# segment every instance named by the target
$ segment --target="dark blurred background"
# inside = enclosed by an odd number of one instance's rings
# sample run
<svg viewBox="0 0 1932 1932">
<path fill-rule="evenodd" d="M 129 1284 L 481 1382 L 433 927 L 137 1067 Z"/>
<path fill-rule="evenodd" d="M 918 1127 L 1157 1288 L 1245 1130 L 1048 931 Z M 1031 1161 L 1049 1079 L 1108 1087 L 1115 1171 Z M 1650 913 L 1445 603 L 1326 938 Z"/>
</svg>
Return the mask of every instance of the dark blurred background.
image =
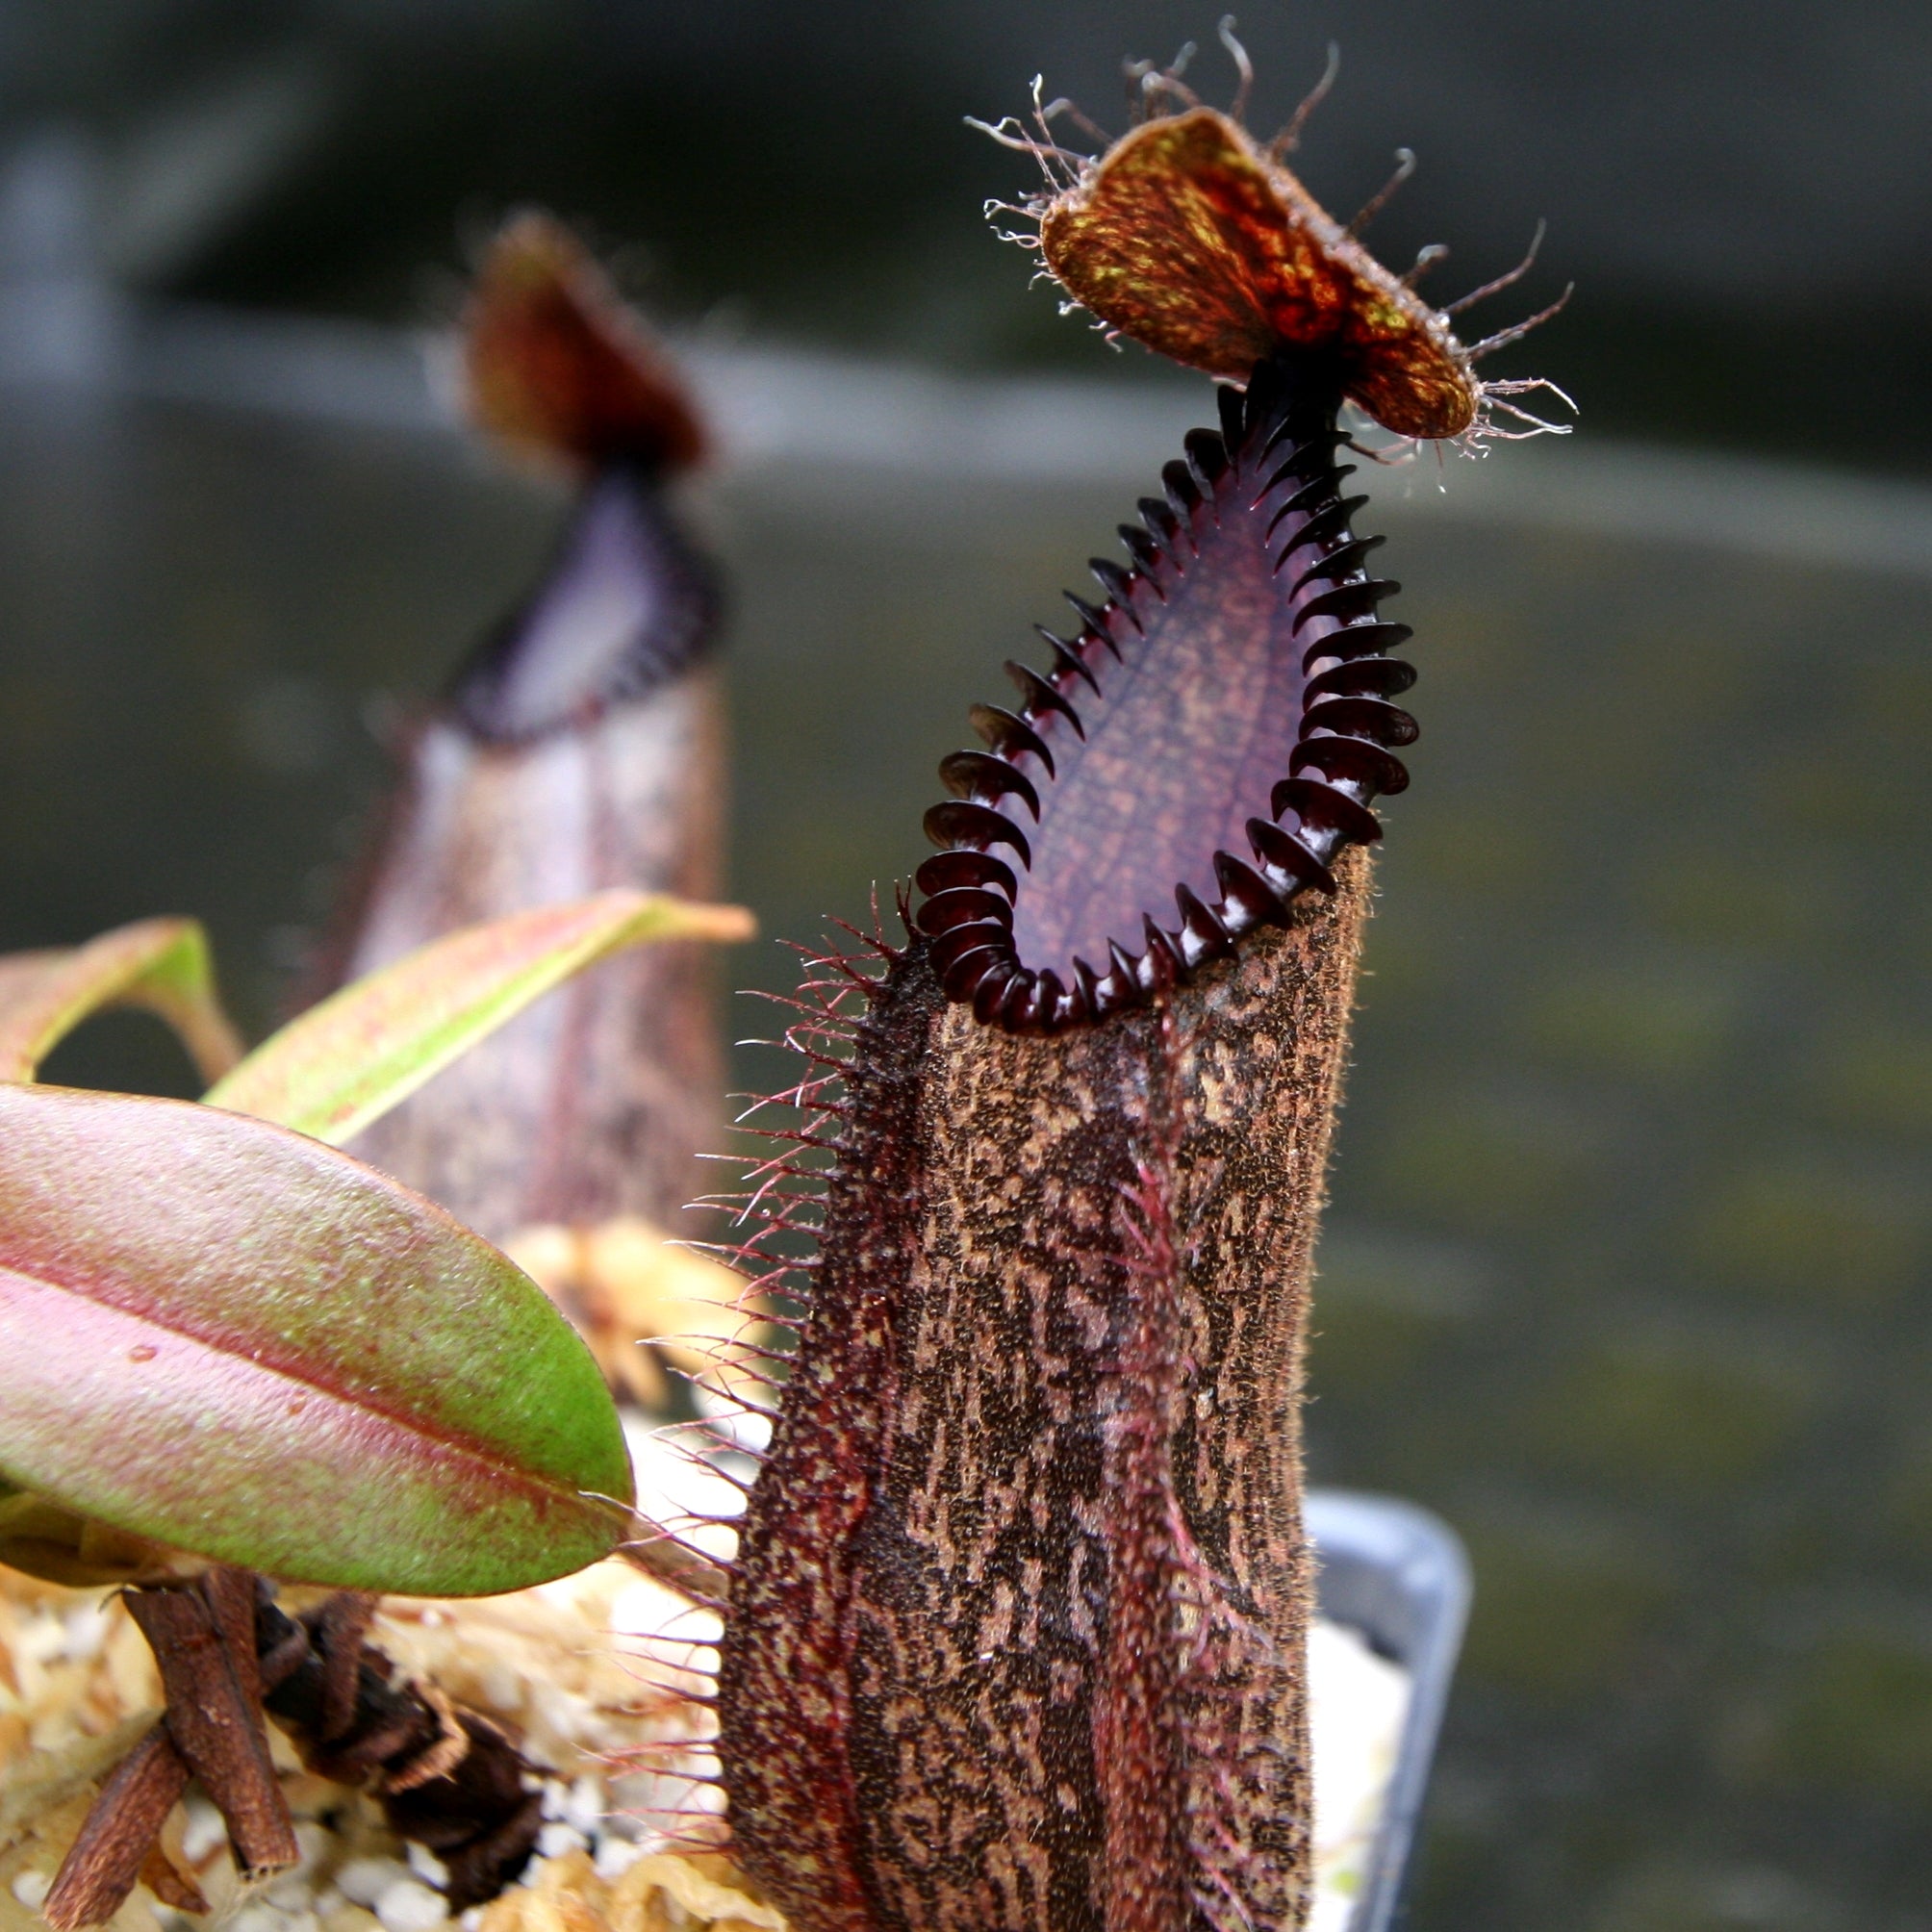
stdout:
<svg viewBox="0 0 1932 1932">
<path fill-rule="evenodd" d="M 1508 267 L 1547 216 L 1545 256 L 1498 324 L 1578 284 L 1575 302 L 1501 366 L 1561 380 L 1584 407 L 1574 438 L 1369 479 L 1421 671 L 1413 790 L 1394 803 L 1321 1283 L 1311 1448 L 1318 1479 L 1411 1494 L 1447 1514 L 1473 1547 L 1478 1605 L 1441 1761 L 1413 1922 L 1432 1932 L 1912 1932 L 1932 1926 L 1932 490 L 1920 481 L 1932 398 L 1932 11 L 1904 5 L 1540 8 L 1415 3 L 1258 8 L 1243 15 L 1261 128 L 1286 116 L 1338 38 L 1344 66 L 1299 162 L 1332 208 L 1365 201 L 1406 142 L 1423 166 L 1373 231 L 1386 260 L 1447 240 L 1443 297 Z M 1119 58 L 1203 41 L 1194 75 L 1211 99 L 1233 83 L 1209 11 L 1157 4 L 651 5 L 619 0 L 100 1 L 0 8 L 0 946 L 46 945 L 155 910 L 206 915 L 238 1008 L 265 1027 L 383 770 L 379 741 L 537 570 L 565 507 L 558 493 L 498 470 L 450 424 L 412 337 L 451 315 L 470 242 L 510 204 L 539 199 L 584 224 L 680 337 L 725 445 L 692 507 L 731 568 L 739 768 L 734 885 L 775 936 L 806 936 L 917 862 L 933 765 L 1014 653 L 1209 405 L 1205 386 L 1101 345 L 988 237 L 978 204 L 1026 186 L 1028 165 L 961 124 L 1021 107 L 1032 73 L 1121 125 Z M 74 1044 L 54 1074 L 182 1088 L 166 1041 L 129 1019 Z M 784 983 L 769 942 L 732 956 L 733 983 Z"/>
<path fill-rule="evenodd" d="M 460 227 L 534 197 L 641 251 L 663 312 L 972 368 L 1092 358 L 985 234 L 978 204 L 1026 182 L 1029 167 L 962 124 L 1020 109 L 1034 72 L 1109 127 L 1123 125 L 1122 54 L 1168 57 L 1190 37 L 1203 44 L 1193 73 L 1212 100 L 1233 90 L 1212 11 L 1166 0 L 979 0 L 976 3 L 775 0 L 101 0 L 81 8 L 13 0 L 0 10 L 0 107 L 13 130 L 64 125 L 96 143 L 107 254 L 123 280 L 205 299 L 403 321 L 435 305 L 424 272 L 450 261 Z M 1259 72 L 1251 119 L 1262 130 L 1284 121 L 1339 41 L 1342 78 L 1311 127 L 1299 163 L 1318 196 L 1345 214 L 1382 185 L 1398 142 L 1417 150 L 1422 168 L 1375 229 L 1389 260 L 1439 240 L 1456 251 L 1433 280 L 1440 300 L 1515 262 L 1539 216 L 1553 223 L 1544 272 L 1526 296 L 1580 283 L 1572 312 L 1538 338 L 1532 356 L 1586 395 L 1592 428 L 1909 469 L 1923 463 L 1932 384 L 1921 350 L 1932 307 L 1932 171 L 1926 166 L 1932 12 L 1908 0 L 1823 8 L 1797 0 L 1630 0 L 1615 9 L 1417 0 L 1270 0 L 1238 22 Z"/>
</svg>

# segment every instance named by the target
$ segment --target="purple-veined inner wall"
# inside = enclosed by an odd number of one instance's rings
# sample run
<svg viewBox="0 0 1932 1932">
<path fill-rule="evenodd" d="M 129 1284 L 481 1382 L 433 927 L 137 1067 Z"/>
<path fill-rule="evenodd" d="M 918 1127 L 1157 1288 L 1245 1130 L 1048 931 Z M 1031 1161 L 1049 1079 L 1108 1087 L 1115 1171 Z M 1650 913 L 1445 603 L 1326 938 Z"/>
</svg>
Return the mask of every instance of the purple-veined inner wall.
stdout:
<svg viewBox="0 0 1932 1932">
<path fill-rule="evenodd" d="M 1292 642 L 1289 589 L 1302 557 L 1275 575 L 1265 536 L 1272 508 L 1247 509 L 1252 487 L 1237 485 L 1219 498 L 1219 523 L 1202 519 L 1200 550 L 1162 603 L 1149 592 L 1135 600 L 1148 635 L 1120 621 L 1122 663 L 1104 648 L 1089 660 L 1103 692 L 1098 699 L 1083 683 L 1068 692 L 1086 730 L 1084 744 L 1061 717 L 1040 726 L 1056 761 L 1057 782 L 1046 782 L 1030 757 L 1025 762 L 1041 794 L 1042 821 L 1034 827 L 1019 801 L 1004 806 L 1031 846 L 1032 868 L 1021 871 L 1014 919 L 1015 949 L 1024 967 L 1055 970 L 1066 981 L 1076 955 L 1104 974 L 1109 938 L 1136 955 L 1143 950 L 1142 914 L 1170 928 L 1178 923 L 1174 888 L 1183 882 L 1210 905 L 1220 896 L 1211 862 L 1217 849 L 1248 858 L 1247 819 L 1267 814 L 1271 789 L 1287 772 L 1303 711 L 1303 658 L 1310 636 Z"/>
</svg>

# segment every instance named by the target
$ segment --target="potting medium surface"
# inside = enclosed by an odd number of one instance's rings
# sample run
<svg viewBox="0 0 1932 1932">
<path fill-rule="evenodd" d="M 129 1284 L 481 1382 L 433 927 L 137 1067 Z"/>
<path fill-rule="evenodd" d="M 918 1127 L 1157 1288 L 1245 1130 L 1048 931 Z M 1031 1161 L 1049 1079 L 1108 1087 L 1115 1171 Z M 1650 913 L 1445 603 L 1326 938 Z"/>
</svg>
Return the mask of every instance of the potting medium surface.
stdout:
<svg viewBox="0 0 1932 1932">
<path fill-rule="evenodd" d="M 614 1772 L 608 1758 L 643 1741 L 706 1735 L 709 1711 L 678 1702 L 679 1690 L 698 1690 L 718 1621 L 618 1563 L 537 1589 L 481 1602 L 388 1601 L 374 1638 L 399 1665 L 516 1731 L 527 1755 L 550 1767 L 537 1860 L 501 1899 L 460 1915 L 466 1932 L 552 1932 L 561 1893 L 613 1932 L 637 1932 L 661 1923 L 778 1929 L 783 1921 L 711 1866 L 693 1866 L 667 1854 L 670 1835 L 686 1833 L 695 1792 L 676 1763 L 653 1755 L 661 1769 Z M 0 1600 L 0 1932 L 40 1932 L 37 1913 L 100 1773 L 159 1704 L 158 1680 L 144 1643 L 114 1595 L 20 1582 Z M 216 1910 L 208 1919 L 189 1919 L 139 1890 L 114 1919 L 114 1932 L 433 1932 L 450 1922 L 436 1888 L 445 1874 L 434 1857 L 387 1834 L 372 1806 L 298 1770 L 280 1753 L 303 1863 L 258 1888 L 236 1884 L 218 1813 L 192 1794 L 164 1835 L 171 1855 L 193 1874 Z M 1316 1894 L 1308 1932 L 1351 1932 L 1410 1702 L 1410 1673 L 1376 1653 L 1360 1632 L 1318 1618 L 1309 1636 L 1310 1719 L 1315 1769 Z M 662 1522 L 736 1513 L 743 1493 L 638 1428 L 634 1434 L 641 1509 Z M 677 1903 L 682 1920 L 657 1919 L 662 1899 Z M 724 1553 L 729 1529 L 707 1532 Z"/>
</svg>

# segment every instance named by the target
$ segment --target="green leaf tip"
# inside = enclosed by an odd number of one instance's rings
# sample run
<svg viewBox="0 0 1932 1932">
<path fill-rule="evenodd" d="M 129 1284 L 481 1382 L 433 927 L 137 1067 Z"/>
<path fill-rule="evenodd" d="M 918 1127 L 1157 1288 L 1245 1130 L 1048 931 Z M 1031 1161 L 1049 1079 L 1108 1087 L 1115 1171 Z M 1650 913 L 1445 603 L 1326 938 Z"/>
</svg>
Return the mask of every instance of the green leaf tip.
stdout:
<svg viewBox="0 0 1932 1932">
<path fill-rule="evenodd" d="M 268 1119 L 334 1145 L 344 1144 L 473 1045 L 569 977 L 631 945 L 675 939 L 740 941 L 754 931 L 750 914 L 736 906 L 697 904 L 669 896 L 615 888 L 587 899 L 522 911 L 437 939 L 331 996 L 273 1035 L 203 1097 L 208 1105 Z"/>
<path fill-rule="evenodd" d="M 198 921 L 159 917 L 119 928 L 73 949 L 15 954 L 0 958 L 0 1080 L 32 1081 L 41 1061 L 62 1039 L 93 1014 L 114 1005 L 138 1006 L 155 1012 L 176 1030 L 205 1080 L 219 1080 L 241 1059 L 242 1044 L 218 1003 L 207 937 Z"/>
</svg>

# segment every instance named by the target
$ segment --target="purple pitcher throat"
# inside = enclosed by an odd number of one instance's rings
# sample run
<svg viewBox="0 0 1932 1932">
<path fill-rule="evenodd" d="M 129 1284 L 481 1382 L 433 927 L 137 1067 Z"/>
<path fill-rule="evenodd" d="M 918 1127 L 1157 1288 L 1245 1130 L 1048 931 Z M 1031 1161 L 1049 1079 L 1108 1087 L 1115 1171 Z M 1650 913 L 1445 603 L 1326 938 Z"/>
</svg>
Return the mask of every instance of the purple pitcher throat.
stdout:
<svg viewBox="0 0 1932 1932">
<path fill-rule="evenodd" d="M 1370 800 L 1408 783 L 1393 749 L 1415 739 L 1415 722 L 1386 699 L 1413 683 L 1413 670 L 1385 653 L 1411 633 L 1378 617 L 1378 604 L 1400 587 L 1366 572 L 1365 557 L 1383 539 L 1355 537 L 1348 520 L 1366 498 L 1341 496 L 1339 380 L 1324 363 L 1278 358 L 1259 366 L 1246 390 L 1221 390 L 1222 432 L 1192 432 L 1186 457 L 1164 470 L 1165 498 L 1141 501 L 1143 524 L 1121 527 L 1130 563 L 1093 563 L 1107 598 L 1098 607 L 1071 597 L 1081 626 L 1070 640 L 1043 631 L 1054 656 L 1044 673 L 1008 663 L 1021 696 L 1017 709 L 976 705 L 971 718 L 988 750 L 953 753 L 940 770 L 954 798 L 927 814 L 927 832 L 942 849 L 916 876 L 925 899 L 915 916 L 948 997 L 1014 1031 L 1052 1030 L 1137 1004 L 1265 923 L 1281 923 L 1297 895 L 1335 889 L 1330 867 L 1341 847 L 1380 836 Z"/>
<path fill-rule="evenodd" d="M 603 467 L 586 488 L 538 588 L 479 648 L 458 673 L 450 694 L 451 708 L 470 730 L 489 743 L 526 743 L 594 717 L 610 704 L 646 696 L 705 654 L 716 636 L 718 596 L 714 572 L 681 534 L 658 471 L 648 466 L 616 461 Z"/>
</svg>

